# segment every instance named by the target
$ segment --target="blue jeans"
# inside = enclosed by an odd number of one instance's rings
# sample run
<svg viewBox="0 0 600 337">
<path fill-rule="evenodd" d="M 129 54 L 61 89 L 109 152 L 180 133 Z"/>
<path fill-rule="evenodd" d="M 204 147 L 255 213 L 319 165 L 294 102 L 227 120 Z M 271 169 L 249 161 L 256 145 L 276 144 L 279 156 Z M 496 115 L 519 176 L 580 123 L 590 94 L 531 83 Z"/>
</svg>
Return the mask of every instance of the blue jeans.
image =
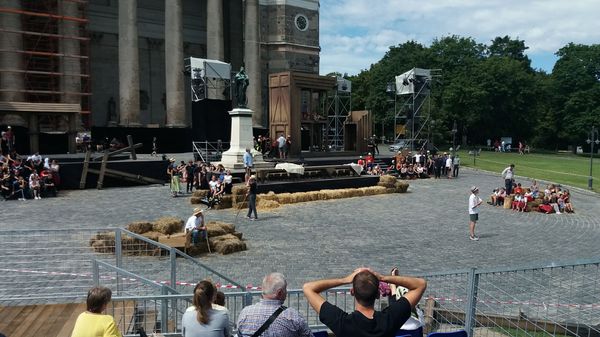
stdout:
<svg viewBox="0 0 600 337">
<path fill-rule="evenodd" d="M 199 235 L 200 237 L 200 234 L 202 239 L 206 239 L 206 231 L 202 230 L 194 229 L 192 231 L 192 243 L 194 244 L 198 244 L 199 242 Z"/>
</svg>

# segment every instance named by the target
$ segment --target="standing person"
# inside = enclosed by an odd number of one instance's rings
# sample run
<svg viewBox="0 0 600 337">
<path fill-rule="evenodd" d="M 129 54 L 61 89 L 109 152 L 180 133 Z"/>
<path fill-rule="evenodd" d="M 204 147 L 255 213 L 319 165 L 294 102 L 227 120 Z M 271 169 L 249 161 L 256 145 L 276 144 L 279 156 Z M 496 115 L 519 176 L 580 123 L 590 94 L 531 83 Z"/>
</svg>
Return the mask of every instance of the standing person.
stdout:
<svg viewBox="0 0 600 337">
<path fill-rule="evenodd" d="M 14 148 L 15 144 L 15 139 L 14 134 L 12 130 L 11 126 L 7 126 L 7 130 L 5 133 L 5 139 L 7 144 L 8 150 L 8 152 L 12 152 Z"/>
<path fill-rule="evenodd" d="M 217 292 L 215 285 L 211 282 L 207 280 L 203 280 L 198 283 L 194 289 L 193 302 L 193 310 L 186 311 L 182 317 L 182 333 L 183 337 L 229 337 L 231 334 L 228 312 L 224 310 L 217 310 L 213 308 L 213 302 L 216 296 Z"/>
<path fill-rule="evenodd" d="M 251 175 L 247 183 L 248 190 L 247 194 L 248 204 L 249 209 L 248 210 L 247 218 L 251 220 L 258 220 L 257 215 L 256 204 L 257 186 L 256 177 L 255 175 Z M 252 211 L 254 214 L 254 218 L 251 217 Z"/>
<path fill-rule="evenodd" d="M 200 208 L 195 208 L 192 215 L 188 219 L 185 226 L 186 241 L 190 242 L 194 244 L 199 244 L 199 235 L 204 239 L 206 238 L 207 230 L 205 223 L 203 212 Z"/>
<path fill-rule="evenodd" d="M 112 293 L 109 288 L 99 286 L 93 288 L 88 291 L 86 303 L 87 310 L 79 315 L 76 321 L 71 337 L 94 337 L 98 336 L 109 337 L 120 337 L 122 336 L 118 329 L 113 317 L 109 315 L 103 314 L 107 307 L 111 299 Z"/>
<path fill-rule="evenodd" d="M 243 156 L 243 162 L 245 170 L 245 180 L 247 181 L 251 174 L 251 171 L 253 167 L 253 157 L 249 148 L 246 148 L 245 152 Z"/>
<path fill-rule="evenodd" d="M 305 296 L 312 307 L 319 316 L 319 320 L 331 329 L 336 336 L 352 337 L 357 336 L 385 336 L 393 337 L 400 328 L 411 316 L 411 310 L 419 303 L 428 283 L 423 279 L 405 276 L 387 275 L 383 276 L 366 268 L 359 268 L 344 278 L 319 280 L 305 283 L 303 289 Z M 332 288 L 341 286 L 347 284 L 352 284 L 351 294 L 355 297 L 355 311 L 349 314 L 340 308 L 326 301 L 320 293 Z M 407 288 L 408 292 L 397 300 L 391 300 L 389 306 L 381 311 L 375 311 L 374 304 L 380 294 L 379 289 L 380 282 L 390 283 Z"/>
<path fill-rule="evenodd" d="M 285 151 L 286 139 L 283 134 L 282 135 L 281 133 L 279 138 L 277 138 L 277 143 L 279 154 L 279 158 L 281 159 L 285 159 Z"/>
<path fill-rule="evenodd" d="M 237 324 L 239 337 L 249 337 L 254 335 L 273 315 L 274 319 L 267 326 L 263 333 L 258 335 L 264 337 L 312 337 L 313 335 L 306 321 L 295 308 L 286 308 L 283 304 L 287 297 L 287 282 L 283 274 L 274 272 L 265 276 L 262 282 L 262 298 L 260 302 L 243 308 L 239 315 Z"/>
<path fill-rule="evenodd" d="M 469 198 L 469 222 L 470 240 L 475 241 L 480 240 L 475 234 L 475 227 L 478 220 L 479 208 L 478 208 L 482 203 L 482 199 L 478 198 L 479 189 L 475 186 L 471 186 L 471 194 Z"/>
<path fill-rule="evenodd" d="M 453 166 L 452 168 L 453 163 L 453 159 L 451 155 L 447 155 L 446 158 L 445 163 L 445 167 L 447 178 L 449 179 L 452 177 L 453 173 Z"/>
<path fill-rule="evenodd" d="M 512 194 L 514 177 L 514 164 L 510 164 L 509 166 L 504 169 L 501 173 L 504 179 L 505 183 L 505 187 L 507 195 L 508 195 Z"/>
<path fill-rule="evenodd" d="M 172 196 L 173 197 L 177 197 L 177 195 L 180 191 L 180 178 L 178 168 L 174 158 L 170 158 L 169 163 L 169 165 L 167 169 L 167 174 L 169 175 L 170 179 L 170 188 Z"/>
<path fill-rule="evenodd" d="M 188 164 L 186 166 L 185 164 L 186 178 L 186 193 L 190 193 L 193 192 L 194 182 L 194 174 L 196 170 L 196 166 L 193 160 L 189 160 Z"/>
<path fill-rule="evenodd" d="M 373 133 L 372 140 L 372 141 L 374 152 L 375 153 L 378 155 L 380 154 L 378 147 L 378 139 L 376 135 L 374 134 Z"/>
<path fill-rule="evenodd" d="M 285 147 L 285 157 L 288 158 L 289 158 L 289 153 L 291 146 L 292 141 L 291 140 L 291 135 L 287 135 Z"/>
<path fill-rule="evenodd" d="M 458 177 L 459 172 L 460 160 L 459 156 L 460 155 L 456 154 L 453 161 L 453 177 Z"/>
</svg>

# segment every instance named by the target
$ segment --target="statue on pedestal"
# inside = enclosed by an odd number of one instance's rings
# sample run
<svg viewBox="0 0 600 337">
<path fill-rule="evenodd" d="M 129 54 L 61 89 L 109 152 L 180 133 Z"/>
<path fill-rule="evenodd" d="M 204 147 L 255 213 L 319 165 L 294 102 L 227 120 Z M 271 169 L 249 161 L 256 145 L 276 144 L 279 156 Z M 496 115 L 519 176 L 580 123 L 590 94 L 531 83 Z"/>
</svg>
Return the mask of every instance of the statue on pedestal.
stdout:
<svg viewBox="0 0 600 337">
<path fill-rule="evenodd" d="M 238 108 L 247 108 L 247 101 L 246 90 L 249 84 L 249 79 L 245 71 L 243 65 L 235 76 L 234 81 L 236 90 L 235 92 L 236 104 Z"/>
</svg>

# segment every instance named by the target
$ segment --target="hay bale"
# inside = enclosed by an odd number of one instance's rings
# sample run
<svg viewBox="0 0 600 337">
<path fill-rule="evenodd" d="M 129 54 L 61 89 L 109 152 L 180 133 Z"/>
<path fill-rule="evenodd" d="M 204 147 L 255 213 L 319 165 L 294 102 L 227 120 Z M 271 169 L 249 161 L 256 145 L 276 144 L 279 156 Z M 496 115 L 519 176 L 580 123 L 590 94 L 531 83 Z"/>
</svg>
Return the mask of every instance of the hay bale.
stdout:
<svg viewBox="0 0 600 337">
<path fill-rule="evenodd" d="M 274 200 L 269 200 L 259 199 L 257 203 L 257 209 L 259 209 L 262 211 L 274 209 L 280 207 L 280 203 Z"/>
<path fill-rule="evenodd" d="M 267 192 L 269 193 L 264 194 L 260 194 L 257 196 L 257 200 L 268 200 L 277 201 L 278 196 L 272 191 Z"/>
<path fill-rule="evenodd" d="M 244 233 L 238 232 L 232 232 L 234 233 L 230 233 L 238 238 L 238 239 L 242 240 L 243 234 Z"/>
<path fill-rule="evenodd" d="M 182 219 L 174 217 L 164 217 L 160 218 L 153 223 L 153 231 L 162 233 L 168 235 L 178 232 L 184 231 L 183 230 L 184 221 Z"/>
<path fill-rule="evenodd" d="M 396 193 L 396 188 L 386 188 L 386 194 L 391 194 Z"/>
<path fill-rule="evenodd" d="M 395 184 L 397 179 L 393 176 L 389 175 L 381 175 L 379 179 L 379 183 L 376 185 L 388 188 L 395 188 Z"/>
<path fill-rule="evenodd" d="M 142 234 L 151 231 L 153 228 L 153 224 L 150 222 L 138 221 L 136 222 L 132 222 L 125 226 L 126 229 L 134 233 L 138 234 Z"/>
<path fill-rule="evenodd" d="M 159 241 L 159 237 L 164 236 L 164 234 L 159 232 L 158 232 L 151 231 L 140 234 L 143 236 L 154 241 Z"/>
<path fill-rule="evenodd" d="M 193 192 L 192 197 L 197 198 L 206 198 L 208 196 L 209 192 L 209 190 L 197 190 Z"/>
<path fill-rule="evenodd" d="M 282 194 L 278 194 L 278 196 L 277 201 L 281 204 L 290 204 L 295 202 L 295 199 L 292 193 L 280 193 Z"/>
<path fill-rule="evenodd" d="M 220 236 L 212 238 L 209 238 L 209 242 L 211 247 L 213 251 L 224 255 L 240 251 L 247 250 L 246 243 L 241 240 L 236 236 L 231 234 L 226 235 Z"/>
<path fill-rule="evenodd" d="M 237 184 L 232 187 L 232 194 L 235 195 L 240 195 L 244 196 L 247 192 L 248 191 L 248 187 L 244 184 Z"/>
<path fill-rule="evenodd" d="M 203 199 L 205 198 L 197 197 L 192 196 L 190 199 L 190 203 L 194 205 L 200 204 L 202 203 L 202 199 Z"/>
<path fill-rule="evenodd" d="M 89 244 L 94 251 L 101 253 L 113 253 L 115 249 L 115 232 L 100 232 L 90 238 Z"/>
<path fill-rule="evenodd" d="M 369 187 L 365 187 L 363 188 L 365 197 L 366 196 L 382 194 L 386 192 L 386 188 L 381 186 L 371 186 Z"/>
<path fill-rule="evenodd" d="M 406 193 L 408 189 L 409 185 L 409 184 L 403 181 L 397 181 L 395 184 L 396 193 Z"/>
<path fill-rule="evenodd" d="M 513 195 L 509 195 L 505 197 L 503 207 L 505 209 L 511 209 L 512 207 L 512 202 L 514 198 L 514 196 Z"/>
<path fill-rule="evenodd" d="M 231 195 L 226 195 L 222 197 L 219 203 L 214 205 L 214 209 L 225 209 L 232 208 L 233 206 L 233 200 Z"/>
<path fill-rule="evenodd" d="M 206 225 L 209 238 L 214 237 L 220 236 L 233 233 L 235 232 L 235 228 L 234 224 L 217 221 L 211 221 L 206 224 Z"/>
</svg>

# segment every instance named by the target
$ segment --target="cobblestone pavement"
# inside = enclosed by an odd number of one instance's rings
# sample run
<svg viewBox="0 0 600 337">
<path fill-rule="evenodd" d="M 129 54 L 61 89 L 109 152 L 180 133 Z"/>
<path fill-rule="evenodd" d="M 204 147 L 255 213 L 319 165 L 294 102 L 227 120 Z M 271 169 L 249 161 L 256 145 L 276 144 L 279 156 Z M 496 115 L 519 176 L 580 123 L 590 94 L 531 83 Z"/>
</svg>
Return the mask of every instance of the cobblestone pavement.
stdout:
<svg viewBox="0 0 600 337">
<path fill-rule="evenodd" d="M 214 254 L 199 258 L 203 263 L 243 284 L 259 284 L 263 275 L 271 271 L 281 271 L 289 278 L 290 288 L 300 287 L 305 280 L 344 275 L 358 266 L 368 266 L 385 273 L 394 265 L 407 273 L 446 271 L 471 267 L 480 268 L 542 264 L 600 257 L 598 247 L 600 240 L 600 197 L 583 190 L 571 190 L 576 214 L 548 215 L 537 213 L 519 213 L 483 204 L 477 229 L 481 241 L 473 242 L 468 239 L 468 223 L 467 204 L 470 185 L 479 185 L 484 201 L 492 190 L 504 183 L 498 174 L 463 169 L 458 179 L 425 180 L 411 181 L 409 193 L 345 199 L 287 205 L 271 212 L 259 213 L 260 221 L 246 221 L 243 210 L 236 222 L 234 210 L 209 211 L 206 219 L 234 222 L 247 240 L 248 251 L 222 256 Z M 20 230 L 117 227 L 134 220 L 152 220 L 162 216 L 188 217 L 193 209 L 188 197 L 170 198 L 167 185 L 63 192 L 60 197 L 40 200 L 0 202 L 3 215 L 0 230 Z M 11 237 L 0 235 L 0 241 Z M 524 179 L 519 179 L 525 185 L 530 184 Z"/>
</svg>

